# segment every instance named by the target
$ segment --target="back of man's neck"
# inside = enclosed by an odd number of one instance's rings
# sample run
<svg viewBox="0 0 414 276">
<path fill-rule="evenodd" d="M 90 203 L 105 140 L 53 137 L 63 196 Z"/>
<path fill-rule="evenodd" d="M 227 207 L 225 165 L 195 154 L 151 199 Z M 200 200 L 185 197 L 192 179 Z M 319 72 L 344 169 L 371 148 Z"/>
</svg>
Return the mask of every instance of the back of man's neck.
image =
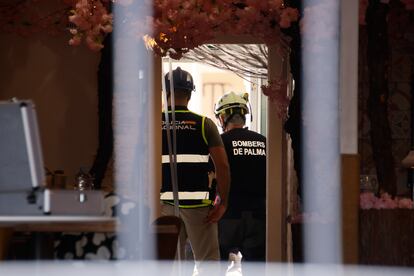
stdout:
<svg viewBox="0 0 414 276">
<path fill-rule="evenodd" d="M 175 103 L 174 106 L 182 106 L 187 107 L 188 105 L 188 101 L 186 100 L 179 99 L 175 99 Z M 171 106 L 172 105 L 170 99 L 168 101 L 168 106 Z"/>
<path fill-rule="evenodd" d="M 226 128 L 226 131 L 229 131 L 235 129 L 240 129 L 244 128 L 244 125 L 236 124 L 228 124 Z"/>
</svg>

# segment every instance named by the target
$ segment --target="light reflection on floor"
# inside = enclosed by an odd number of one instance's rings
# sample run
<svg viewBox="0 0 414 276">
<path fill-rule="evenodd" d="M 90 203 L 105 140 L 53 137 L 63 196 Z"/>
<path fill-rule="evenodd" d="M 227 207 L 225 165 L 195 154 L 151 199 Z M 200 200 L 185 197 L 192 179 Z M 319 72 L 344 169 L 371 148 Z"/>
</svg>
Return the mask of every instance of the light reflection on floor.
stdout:
<svg viewBox="0 0 414 276">
<path fill-rule="evenodd" d="M 123 276 L 150 275 L 191 275 L 193 264 L 192 262 L 184 262 L 179 265 L 175 262 L 147 261 L 133 262 L 119 261 L 91 262 L 87 261 L 77 262 L 61 262 L 55 261 L 51 262 L 37 261 L 30 262 L 4 262 L 0 264 L 0 275 L 27 276 L 44 276 L 48 275 L 65 276 L 90 276 L 94 275 L 105 276 L 110 276 L 119 275 Z M 354 266 L 328 265 L 310 265 L 276 264 L 278 263 L 257 264 L 244 262 L 242 265 L 242 275 L 246 276 L 253 275 L 323 275 L 331 276 L 334 275 L 373 276 L 390 275 L 397 276 L 414 275 L 414 269 L 382 267 Z M 199 275 L 226 275 L 226 271 L 228 263 L 216 263 L 205 263 Z M 241 274 L 231 274 L 232 276 Z"/>
</svg>

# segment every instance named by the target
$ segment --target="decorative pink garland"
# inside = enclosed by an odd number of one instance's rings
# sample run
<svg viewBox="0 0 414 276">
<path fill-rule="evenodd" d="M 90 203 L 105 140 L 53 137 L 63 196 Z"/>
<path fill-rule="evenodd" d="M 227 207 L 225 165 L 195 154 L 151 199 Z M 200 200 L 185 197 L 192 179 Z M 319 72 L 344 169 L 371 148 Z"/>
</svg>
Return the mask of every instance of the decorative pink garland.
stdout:
<svg viewBox="0 0 414 276">
<path fill-rule="evenodd" d="M 154 17 L 150 17 L 147 21 L 152 22 L 153 32 L 151 35 L 155 42 L 151 46 L 155 53 L 162 56 L 169 54 L 173 58 L 178 59 L 185 53 L 204 43 L 218 35 L 253 35 L 265 42 L 270 43 L 278 41 L 280 32 L 280 28 L 288 28 L 291 23 L 298 20 L 299 14 L 296 9 L 284 7 L 282 0 L 262 1 L 251 0 L 241 1 L 235 4 L 238 1 L 231 0 L 211 1 L 213 0 L 197 1 L 171 0 L 154 0 Z"/>
<path fill-rule="evenodd" d="M 131 5 L 135 1 L 144 6 L 153 3 L 154 15 L 141 18 L 141 22 L 131 22 L 131 29 L 135 30 L 135 35 L 145 37 L 148 44 L 157 55 L 164 56 L 168 54 L 173 58 L 178 59 L 185 53 L 218 35 L 253 35 L 268 43 L 278 42 L 281 28 L 288 28 L 291 24 L 299 19 L 299 13 L 296 9 L 285 7 L 283 0 L 271 0 L 267 1 L 249 0 L 240 1 L 230 0 L 209 0 L 199 1 L 177 0 L 156 0 L 152 1 L 140 0 L 61 0 L 63 4 L 62 9 L 40 16 L 35 7 L 41 0 L 26 0 L 10 4 L 0 4 L 0 31 L 17 33 L 24 35 L 45 30 L 53 34 L 61 32 L 71 23 L 69 30 L 73 37 L 69 41 L 70 45 L 80 45 L 83 40 L 91 50 L 98 51 L 103 48 L 102 42 L 106 34 L 112 32 L 113 24 L 113 15 L 108 12 L 109 2 L 125 6 Z M 278 115 L 285 120 L 289 101 L 285 94 L 287 84 L 280 80 L 273 80 L 267 85 L 262 87 L 262 92 L 278 105 Z M 301 22 L 302 32 L 307 32 L 306 28 L 310 25 L 323 24 L 323 19 L 307 23 L 306 14 L 311 13 L 321 16 L 313 16 L 308 18 L 324 18 L 327 1 L 305 10 L 304 18 Z M 365 11 L 368 5 L 368 0 L 360 0 L 360 23 L 365 24 Z M 312 37 L 312 41 L 319 41 L 331 35 L 328 33 L 317 33 L 306 37 Z M 414 10 L 414 0 L 400 0 L 405 6 L 407 10 Z M 315 51 L 319 45 L 314 43 Z M 390 0 L 381 0 L 386 4 Z"/>
<path fill-rule="evenodd" d="M 393 199 L 389 194 L 383 193 L 380 197 L 376 197 L 372 192 L 364 192 L 360 194 L 360 209 L 364 210 L 377 209 L 414 209 L 414 204 L 412 200 L 408 198 L 399 198 L 397 197 Z M 288 216 L 288 222 L 293 224 L 298 223 L 328 223 L 329 219 L 316 212 L 309 213 L 299 213 L 293 216 Z"/>
<path fill-rule="evenodd" d="M 178 58 L 181 51 L 185 51 L 189 48 L 197 46 L 214 36 L 215 31 L 234 34 L 253 34 L 258 35 L 266 41 L 276 38 L 274 27 L 277 25 L 283 28 L 289 27 L 291 23 L 298 20 L 298 11 L 291 8 L 284 8 L 282 0 L 262 1 L 250 0 L 240 1 L 247 6 L 236 9 L 233 4 L 234 0 L 228 0 L 214 1 L 210 0 L 198 1 L 170 0 L 154 0 L 155 16 L 144 20 L 145 25 L 150 25 L 154 27 L 154 38 L 160 43 L 159 48 L 154 50 L 159 54 L 166 54 L 169 48 L 177 50 L 176 54 Z M 145 0 L 60 0 L 65 5 L 60 9 L 43 15 L 35 8 L 43 1 L 39 0 L 23 0 L 0 5 L 0 31 L 25 35 L 41 31 L 45 31 L 51 34 L 55 34 L 63 32 L 67 26 L 68 20 L 74 24 L 73 28 L 68 28 L 74 37 L 70 41 L 70 45 L 77 45 L 84 39 L 91 50 L 98 50 L 102 48 L 102 40 L 104 35 L 112 30 L 112 16 L 107 9 L 109 1 L 126 6 L 131 4 L 135 1 L 147 1 Z M 365 24 L 365 14 L 368 4 L 368 0 L 360 0 L 359 16 L 361 25 Z M 179 19 L 189 18 L 190 22 L 180 21 L 184 24 L 183 30 L 178 33 L 172 24 Z M 414 10 L 414 0 L 400 0 L 407 10 Z M 198 33 L 191 25 L 195 20 L 201 24 L 197 24 Z M 185 32 L 190 33 L 194 32 L 183 42 Z M 382 0 L 384 4 L 390 0 Z M 194 8 L 200 12 L 194 13 Z"/>
<path fill-rule="evenodd" d="M 136 30 L 134 35 L 145 37 L 149 46 L 157 55 L 164 56 L 168 54 L 175 59 L 181 58 L 183 54 L 206 42 L 219 34 L 226 35 L 247 35 L 252 34 L 268 43 L 276 42 L 279 38 L 280 28 L 289 28 L 291 23 L 298 20 L 299 14 L 295 8 L 284 7 L 282 0 L 261 1 L 251 0 L 242 1 L 226 0 L 216 1 L 210 0 L 198 1 L 176 0 L 153 0 L 153 16 L 141 16 L 138 23 L 136 18 L 130 21 L 130 29 Z M 70 40 L 70 45 L 79 45 L 84 38 L 91 50 L 98 50 L 102 48 L 102 39 L 105 34 L 112 31 L 112 15 L 107 13 L 106 6 L 109 0 L 75 0 L 74 9 L 69 19 L 75 26 L 70 30 L 74 37 Z M 120 0 L 113 3 L 125 6 L 132 4 L 133 0 Z M 139 0 L 143 10 L 149 9 L 149 1 Z"/>
<path fill-rule="evenodd" d="M 286 94 L 287 88 L 287 80 L 283 79 L 281 80 L 276 80 L 270 81 L 268 85 L 262 85 L 261 88 L 264 95 L 268 96 L 270 101 L 274 102 L 277 106 L 277 113 L 278 117 L 284 120 L 287 118 L 287 112 L 290 100 L 287 96 Z"/>
<path fill-rule="evenodd" d="M 365 192 L 360 194 L 360 208 L 365 210 L 370 209 L 394 209 L 398 208 L 409 209 L 413 209 L 414 207 L 412 199 L 407 198 L 399 198 L 397 197 L 393 199 L 389 194 L 383 193 L 380 197 L 376 197 L 372 192 Z"/>
</svg>

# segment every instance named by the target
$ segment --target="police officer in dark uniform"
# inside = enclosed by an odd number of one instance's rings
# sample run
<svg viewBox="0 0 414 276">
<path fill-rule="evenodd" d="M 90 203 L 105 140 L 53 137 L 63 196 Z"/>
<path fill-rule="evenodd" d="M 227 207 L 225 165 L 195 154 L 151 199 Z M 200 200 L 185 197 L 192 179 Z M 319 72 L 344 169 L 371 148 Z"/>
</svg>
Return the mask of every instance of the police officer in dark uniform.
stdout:
<svg viewBox="0 0 414 276">
<path fill-rule="evenodd" d="M 248 94 L 240 95 L 233 92 L 229 92 L 220 98 L 215 107 L 215 114 L 221 125 L 224 133 L 221 135 L 225 146 L 229 161 L 231 174 L 231 181 L 227 211 L 219 223 L 219 238 L 221 255 L 222 259 L 226 259 L 231 252 L 236 253 L 240 251 L 244 260 L 251 261 L 265 261 L 266 221 L 266 139 L 263 135 L 245 128 L 246 116 L 249 112 L 248 98 Z"/>
<path fill-rule="evenodd" d="M 166 115 L 162 114 L 162 168 L 163 178 L 161 191 L 162 215 L 174 215 L 173 188 L 170 165 L 170 152 L 167 141 L 167 128 L 172 129 L 171 91 L 174 90 L 175 108 L 176 142 L 176 159 L 178 184 L 179 214 L 184 223 L 180 235 L 180 251 L 183 257 L 187 237 L 190 242 L 194 257 L 196 261 L 212 260 L 220 260 L 219 252 L 217 223 L 224 213 L 227 206 L 227 197 L 230 179 L 228 162 L 225 150 L 217 128 L 212 120 L 204 116 L 199 115 L 188 110 L 187 106 L 194 88 L 193 80 L 190 74 L 179 67 L 172 72 L 172 83 L 174 89 L 170 89 L 170 81 L 169 74 L 164 75 L 169 108 L 168 117 L 171 124 L 167 124 Z M 218 185 L 218 192 L 221 199 L 213 206 L 214 199 L 209 198 L 209 180 L 208 176 L 209 168 L 209 156 L 214 162 Z"/>
</svg>

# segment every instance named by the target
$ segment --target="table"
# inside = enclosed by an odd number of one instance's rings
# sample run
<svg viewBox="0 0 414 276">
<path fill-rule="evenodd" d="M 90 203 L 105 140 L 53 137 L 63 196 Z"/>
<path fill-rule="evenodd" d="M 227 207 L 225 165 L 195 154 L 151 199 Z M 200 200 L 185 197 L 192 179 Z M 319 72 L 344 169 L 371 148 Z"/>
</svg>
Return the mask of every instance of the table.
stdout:
<svg viewBox="0 0 414 276">
<path fill-rule="evenodd" d="M 11 238 L 14 232 L 34 232 L 41 233 L 64 232 L 116 232 L 119 227 L 119 223 L 116 218 L 103 216 L 51 216 L 46 215 L 42 216 L 0 216 L 0 259 L 4 259 L 7 255 Z M 41 237 L 47 237 L 47 235 L 40 234 Z"/>
<path fill-rule="evenodd" d="M 5 258 L 7 255 L 9 243 L 12 236 L 13 232 L 32 232 L 39 233 L 39 237 L 40 242 L 50 243 L 49 250 L 46 251 L 46 257 L 50 257 L 49 251 L 53 251 L 53 242 L 48 241 L 49 233 L 58 232 L 120 232 L 128 230 L 122 228 L 118 218 L 114 217 L 98 216 L 51 216 L 46 215 L 42 216 L 0 216 L 0 260 Z M 175 246 L 178 236 L 180 221 L 167 216 L 167 217 L 157 219 L 151 226 L 151 232 L 156 235 L 158 243 L 158 258 L 165 259 L 173 258 L 175 254 Z M 170 246 L 165 246 L 170 242 Z"/>
</svg>

